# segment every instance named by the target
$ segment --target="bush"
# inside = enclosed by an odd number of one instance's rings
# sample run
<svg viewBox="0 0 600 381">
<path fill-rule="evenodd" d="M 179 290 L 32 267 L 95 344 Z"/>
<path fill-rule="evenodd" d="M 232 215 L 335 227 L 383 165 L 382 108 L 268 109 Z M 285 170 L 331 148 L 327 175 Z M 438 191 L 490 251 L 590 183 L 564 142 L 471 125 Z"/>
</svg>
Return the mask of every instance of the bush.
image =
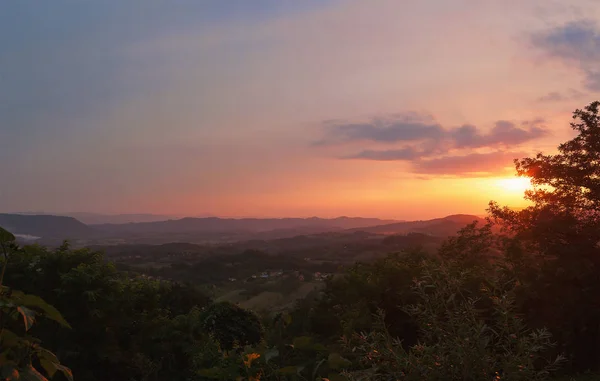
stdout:
<svg viewBox="0 0 600 381">
<path fill-rule="evenodd" d="M 235 348 L 240 349 L 248 345 L 256 345 L 262 340 L 263 332 L 263 328 L 258 317 L 254 314 L 228 302 L 221 302 L 219 303 L 214 303 L 205 310 L 200 317 L 203 329 L 215 339 L 220 345 L 223 350 L 228 351 Z"/>
<path fill-rule="evenodd" d="M 348 349 L 353 350 L 361 355 L 361 362 L 368 370 L 348 374 L 351 380 L 459 380 L 544 380 L 564 360 L 560 356 L 553 361 L 548 361 L 545 356 L 552 345 L 549 333 L 545 330 L 529 330 L 515 312 L 514 301 L 515 282 L 503 282 L 501 274 L 488 273 L 488 280 L 482 283 L 478 295 L 469 290 L 468 285 L 477 269 L 455 271 L 445 265 L 429 264 L 422 277 L 414 281 L 413 289 L 419 299 L 417 303 L 406 308 L 407 313 L 414 317 L 420 328 L 420 342 L 405 350 L 400 340 L 389 335 L 383 314 L 379 313 L 379 325 L 374 331 L 358 335 L 346 343 Z"/>
</svg>

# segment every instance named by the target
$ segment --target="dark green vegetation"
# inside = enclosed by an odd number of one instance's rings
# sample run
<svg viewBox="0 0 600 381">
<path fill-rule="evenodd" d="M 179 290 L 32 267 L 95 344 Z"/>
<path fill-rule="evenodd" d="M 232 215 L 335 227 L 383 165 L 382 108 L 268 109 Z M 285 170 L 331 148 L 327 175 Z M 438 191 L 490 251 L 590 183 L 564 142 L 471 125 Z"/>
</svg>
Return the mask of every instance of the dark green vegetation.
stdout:
<svg viewBox="0 0 600 381">
<path fill-rule="evenodd" d="M 15 235 L 0 227 L 0 248 L 3 258 L 2 269 L 0 275 L 0 379 L 45 379 L 35 366 L 39 364 L 48 377 L 53 377 L 57 372 L 61 372 L 67 379 L 72 380 L 72 374 L 70 369 L 61 364 L 55 354 L 41 346 L 38 340 L 27 335 L 35 323 L 37 317 L 49 318 L 63 327 L 70 328 L 68 324 L 57 310 L 52 306 L 48 304 L 38 296 L 25 294 L 21 291 L 11 289 L 3 284 L 10 254 L 19 249 L 15 244 Z"/>
<path fill-rule="evenodd" d="M 536 189 L 525 194 L 533 205 L 518 212 L 490 203 L 488 223 L 472 223 L 431 251 L 419 249 L 427 235 L 383 238 L 360 232 L 349 236 L 307 237 L 266 243 L 261 241 L 225 246 L 172 245 L 161 247 L 114 247 L 106 252 L 119 268 L 92 249 L 71 249 L 67 244 L 55 249 L 33 246 L 17 247 L 8 232 L 1 237 L 6 256 L 1 302 L 0 358 L 5 363 L 0 378 L 16 381 L 15 373 L 60 380 L 71 374 L 61 363 L 70 367 L 75 380 L 467 380 L 593 380 L 600 364 L 600 102 L 574 112 L 576 138 L 560 146 L 558 155 L 542 155 L 517 161 L 517 173 L 531 177 Z M 280 288 L 304 272 L 315 275 L 316 266 L 335 265 L 337 274 L 285 309 L 255 312 L 207 297 L 205 283 L 224 289 L 228 283 L 249 288 L 255 282 Z M 51 353 L 40 359 L 33 348 L 18 343 L 40 341 Z M 377 254 L 374 260 L 348 264 L 362 249 Z M 251 277 L 257 271 L 272 271 L 267 280 Z M 345 251 L 360 242 L 366 245 L 349 255 Z M 38 295 L 36 307 L 23 295 Z M 235 274 L 243 279 L 222 280 Z M 159 276 L 165 280 L 150 279 L 147 275 Z M 44 314 L 51 319 L 36 320 Z"/>
</svg>

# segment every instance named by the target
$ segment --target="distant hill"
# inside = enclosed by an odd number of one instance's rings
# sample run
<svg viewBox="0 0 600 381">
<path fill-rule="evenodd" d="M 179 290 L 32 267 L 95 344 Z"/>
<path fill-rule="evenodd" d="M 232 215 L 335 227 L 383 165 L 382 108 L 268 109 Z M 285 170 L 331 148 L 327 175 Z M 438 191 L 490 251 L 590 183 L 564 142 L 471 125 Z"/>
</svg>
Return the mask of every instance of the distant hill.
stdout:
<svg viewBox="0 0 600 381">
<path fill-rule="evenodd" d="M 58 243 L 67 238 L 75 243 L 84 245 L 129 243 L 134 244 L 160 244 L 169 242 L 208 243 L 220 243 L 253 240 L 270 240 L 325 233 L 381 234 L 385 235 L 419 233 L 439 237 L 445 237 L 454 234 L 464 226 L 474 221 L 485 222 L 482 218 L 472 215 L 455 215 L 424 221 L 400 221 L 355 217 L 340 217 L 331 219 L 317 218 L 242 218 L 238 219 L 210 217 L 195 218 L 191 217 L 161 221 L 100 224 L 85 224 L 79 220 L 70 216 L 15 214 L 0 214 L 0 226 L 22 237 L 22 240 L 38 240 L 41 244 Z M 126 221 L 135 218 L 160 218 L 160 216 L 148 214 L 144 215 L 134 215 L 108 216 L 108 218 Z M 86 214 L 89 219 L 103 219 L 101 215 Z"/>
<path fill-rule="evenodd" d="M 190 233 L 245 233 L 286 232 L 286 235 L 299 233 L 301 234 L 348 229 L 373 226 L 396 222 L 392 220 L 383 220 L 374 218 L 342 217 L 331 219 L 324 219 L 315 217 L 303 219 L 299 218 L 264 219 L 252 218 L 232 219 L 212 217 L 206 218 L 188 218 L 174 220 L 140 223 L 118 224 L 108 224 L 92 225 L 97 229 L 104 232 L 137 234 L 144 233 L 166 234 L 171 233 L 175 234 Z"/>
<path fill-rule="evenodd" d="M 40 237 L 43 239 L 68 239 L 86 237 L 93 234 L 93 229 L 74 218 L 65 216 L 40 215 L 4 214 L 0 214 L 0 226 L 16 235 Z"/>
<path fill-rule="evenodd" d="M 474 215 L 457 214 L 431 220 L 399 222 L 390 224 L 386 224 L 359 229 L 359 230 L 376 234 L 397 234 L 420 233 L 443 237 L 454 235 L 461 229 L 472 222 L 476 221 L 481 225 L 485 224 L 485 219 Z"/>
<path fill-rule="evenodd" d="M 68 216 L 73 217 L 84 223 L 89 225 L 102 224 L 119 224 L 134 223 L 151 222 L 164 221 L 176 218 L 176 216 L 149 214 L 119 214 L 113 215 L 82 212 L 66 213 L 65 215 Z"/>
<path fill-rule="evenodd" d="M 37 212 L 21 212 L 13 214 L 26 215 L 57 215 L 71 217 L 75 218 L 87 225 L 96 224 L 121 224 L 130 223 L 147 222 L 166 221 L 166 220 L 178 218 L 178 216 L 150 214 L 104 214 L 85 212 L 57 213 Z"/>
</svg>

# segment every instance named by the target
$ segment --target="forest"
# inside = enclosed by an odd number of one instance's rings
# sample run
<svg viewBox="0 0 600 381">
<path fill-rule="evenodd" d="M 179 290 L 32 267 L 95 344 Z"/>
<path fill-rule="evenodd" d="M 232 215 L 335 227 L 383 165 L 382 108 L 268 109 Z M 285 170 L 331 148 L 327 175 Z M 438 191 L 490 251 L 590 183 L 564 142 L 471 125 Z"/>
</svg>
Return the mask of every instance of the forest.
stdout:
<svg viewBox="0 0 600 381">
<path fill-rule="evenodd" d="M 105 254 L 96 248 L 74 248 L 67 241 L 57 249 L 39 245 L 18 245 L 12 232 L 0 228 L 0 380 L 195 381 L 195 380 L 600 380 L 600 101 L 573 112 L 574 137 L 559 146 L 556 154 L 540 154 L 515 161 L 516 173 L 531 179 L 532 188 L 523 195 L 531 205 L 518 211 L 490 202 L 485 223 L 473 222 L 439 245 L 435 252 L 415 246 L 398 249 L 388 244 L 388 252 L 372 260 L 346 265 L 341 273 L 324 281 L 322 287 L 297 301 L 289 309 L 264 312 L 245 309 L 235 303 L 215 299 L 202 288 L 181 275 L 180 279 L 163 279 L 133 266 L 123 266 L 106 259 Z M 202 263 L 214 269 L 206 273 L 226 272 L 224 266 L 201 262 L 192 271 L 201 272 Z M 178 278 L 170 272 L 166 278 Z"/>
</svg>

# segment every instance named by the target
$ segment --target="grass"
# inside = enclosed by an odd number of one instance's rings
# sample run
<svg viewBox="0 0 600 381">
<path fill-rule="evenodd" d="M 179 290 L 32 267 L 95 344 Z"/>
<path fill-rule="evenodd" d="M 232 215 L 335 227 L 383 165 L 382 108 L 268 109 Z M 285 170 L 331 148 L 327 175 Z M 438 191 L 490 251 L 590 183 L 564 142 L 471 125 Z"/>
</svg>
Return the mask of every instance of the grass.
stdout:
<svg viewBox="0 0 600 381">
<path fill-rule="evenodd" d="M 217 302 L 221 302 L 228 301 L 226 302 L 236 303 L 240 302 L 245 299 L 244 298 L 241 294 L 246 290 L 242 289 L 238 289 L 226 293 L 218 297 L 215 301 Z"/>
<path fill-rule="evenodd" d="M 262 311 L 269 310 L 281 303 L 284 297 L 281 293 L 266 291 L 259 294 L 244 302 L 240 303 L 240 307 L 251 310 L 256 311 Z"/>
</svg>

